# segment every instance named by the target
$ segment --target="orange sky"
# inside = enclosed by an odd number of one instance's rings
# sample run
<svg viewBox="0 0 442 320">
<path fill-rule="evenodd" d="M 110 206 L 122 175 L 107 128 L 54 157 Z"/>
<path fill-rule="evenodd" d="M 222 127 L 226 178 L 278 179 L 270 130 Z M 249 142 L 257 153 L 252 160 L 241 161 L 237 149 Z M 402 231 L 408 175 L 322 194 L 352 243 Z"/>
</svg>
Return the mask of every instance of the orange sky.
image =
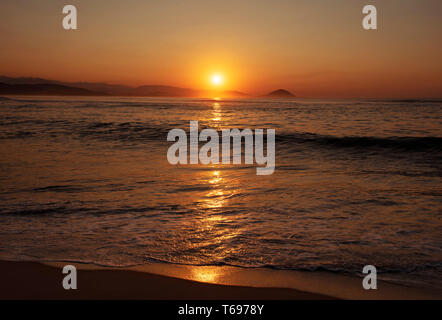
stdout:
<svg viewBox="0 0 442 320">
<path fill-rule="evenodd" d="M 391 0 L 387 1 L 331 0 L 277 0 L 271 1 L 259 0 L 223 1 L 201 0 L 128 0 L 60 1 L 15 0 L 0 2 L 0 74 L 12 76 L 33 76 L 68 81 L 100 81 L 133 85 L 152 84 L 163 84 L 200 89 L 210 89 L 209 76 L 217 72 L 224 76 L 223 90 L 237 90 L 257 94 L 280 88 L 288 89 L 302 97 L 442 97 L 442 0 Z M 377 5 L 379 30 L 367 32 L 361 28 L 362 8 L 367 3 Z M 67 4 L 75 4 L 78 10 L 78 31 L 66 31 L 62 29 L 62 7 Z"/>
</svg>

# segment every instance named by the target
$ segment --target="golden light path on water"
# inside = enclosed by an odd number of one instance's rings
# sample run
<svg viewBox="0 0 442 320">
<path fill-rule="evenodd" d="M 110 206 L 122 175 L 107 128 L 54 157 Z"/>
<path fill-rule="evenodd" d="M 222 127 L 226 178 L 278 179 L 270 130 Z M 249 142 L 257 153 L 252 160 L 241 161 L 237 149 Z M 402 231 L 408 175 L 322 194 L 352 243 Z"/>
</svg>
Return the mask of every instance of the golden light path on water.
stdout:
<svg viewBox="0 0 442 320">
<path fill-rule="evenodd" d="M 205 172 L 207 180 L 211 186 L 211 190 L 204 194 L 202 198 L 199 200 L 200 206 L 203 210 L 203 214 L 200 218 L 200 227 L 208 231 L 210 236 L 215 236 L 212 238 L 208 236 L 207 240 L 222 245 L 223 241 L 234 237 L 239 233 L 235 232 L 232 232 L 231 228 L 225 229 L 221 228 L 223 224 L 229 224 L 235 217 L 229 217 L 219 214 L 221 209 L 225 207 L 228 204 L 229 198 L 235 193 L 229 189 L 229 181 L 222 177 L 221 170 L 214 170 Z"/>
<path fill-rule="evenodd" d="M 211 119 L 212 122 L 216 122 L 212 124 L 216 126 L 220 125 L 219 124 L 219 120 L 220 122 L 222 118 L 221 108 L 221 105 L 217 102 L 216 101 L 213 105 L 213 116 Z"/>
<path fill-rule="evenodd" d="M 211 243 L 221 247 L 223 247 L 222 243 L 227 240 L 236 236 L 239 233 L 224 230 L 220 230 L 219 226 L 227 222 L 228 224 L 227 218 L 213 211 L 223 208 L 228 200 L 224 188 L 226 181 L 222 176 L 220 170 L 207 171 L 208 181 L 214 189 L 206 193 L 205 197 L 200 201 L 207 210 L 204 213 L 200 220 L 200 227 L 206 231 L 212 236 L 207 238 Z M 191 276 L 194 280 L 204 282 L 217 283 L 218 278 L 222 272 L 216 268 L 195 268 L 191 270 Z M 226 248 L 223 249 L 225 256 L 232 249 Z"/>
<path fill-rule="evenodd" d="M 239 217 L 238 215 L 224 215 L 223 213 L 229 204 L 229 199 L 239 191 L 237 184 L 238 183 L 225 167 L 219 164 L 213 164 L 203 167 L 196 172 L 196 178 L 199 182 L 209 186 L 209 190 L 201 194 L 196 201 L 201 212 L 194 221 L 194 236 L 198 238 L 198 246 L 202 246 L 207 248 L 206 255 L 215 255 L 220 261 L 229 256 L 236 250 L 233 247 L 228 245 L 231 239 L 238 237 L 243 231 L 241 228 L 232 228 L 232 226 Z M 221 103 L 218 99 L 212 103 L 212 107 L 206 117 L 207 124 L 207 128 L 213 128 L 219 130 L 223 120 Z M 192 270 L 191 278 L 199 281 L 216 283 L 220 272 L 215 268 L 197 268 Z"/>
</svg>

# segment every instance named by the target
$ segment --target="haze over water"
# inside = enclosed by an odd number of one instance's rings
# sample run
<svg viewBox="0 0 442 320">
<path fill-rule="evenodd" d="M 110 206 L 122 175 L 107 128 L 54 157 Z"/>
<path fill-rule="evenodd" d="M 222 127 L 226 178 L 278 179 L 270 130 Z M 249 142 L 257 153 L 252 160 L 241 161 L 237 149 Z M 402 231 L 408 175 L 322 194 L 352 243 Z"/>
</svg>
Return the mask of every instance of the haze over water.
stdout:
<svg viewBox="0 0 442 320">
<path fill-rule="evenodd" d="M 359 274 L 365 264 L 376 265 L 383 278 L 413 285 L 442 288 L 442 224 L 441 220 L 442 172 L 442 101 L 390 100 L 298 100 L 289 101 L 120 98 L 17 98 L 0 101 L 0 259 L 23 260 L 73 260 L 113 266 L 123 266 L 156 262 L 202 265 L 231 265 L 245 267 L 267 267 L 300 270 L 328 270 L 333 272 Z M 198 120 L 201 128 L 276 128 L 276 169 L 272 176 L 257 176 L 254 166 L 222 165 L 172 166 L 167 161 L 167 132 L 174 128 L 189 129 L 189 120 Z"/>
</svg>

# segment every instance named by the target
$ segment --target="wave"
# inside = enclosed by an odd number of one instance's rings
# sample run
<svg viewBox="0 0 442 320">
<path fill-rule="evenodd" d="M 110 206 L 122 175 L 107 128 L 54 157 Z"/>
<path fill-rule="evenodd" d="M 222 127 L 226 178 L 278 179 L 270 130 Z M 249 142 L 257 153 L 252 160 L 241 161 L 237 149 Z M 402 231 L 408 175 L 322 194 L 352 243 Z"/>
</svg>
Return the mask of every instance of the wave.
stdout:
<svg viewBox="0 0 442 320">
<path fill-rule="evenodd" d="M 280 134 L 276 136 L 276 141 L 283 145 L 294 146 L 294 145 L 311 144 L 325 147 L 336 148 L 357 148 L 358 150 L 379 149 L 388 149 L 402 151 L 425 151 L 442 152 L 442 137 L 382 137 L 360 136 L 344 136 L 342 137 L 326 135 L 321 135 L 309 133 L 293 133 L 291 134 Z"/>
<path fill-rule="evenodd" d="M 255 262 L 247 263 L 243 261 L 237 263 L 230 261 L 218 261 L 210 263 L 201 262 L 201 263 L 182 262 L 163 258 L 146 255 L 140 257 L 138 262 L 130 261 L 124 262 L 119 260 L 114 263 L 108 260 L 102 261 L 91 259 L 74 259 L 68 258 L 62 259 L 40 258 L 36 257 L 33 261 L 44 262 L 68 262 L 84 264 L 90 264 L 103 267 L 119 267 L 124 268 L 140 266 L 157 263 L 163 264 L 201 267 L 216 266 L 224 266 L 248 269 L 260 269 L 262 268 L 276 270 L 305 271 L 323 271 L 335 273 L 346 273 L 350 274 L 361 275 L 361 265 L 367 262 L 362 262 L 342 264 L 335 264 L 331 263 L 327 264 L 309 264 L 289 265 L 274 263 L 276 264 L 257 263 Z M 390 264 L 386 264 L 379 268 L 378 273 L 381 274 L 407 273 L 412 273 L 431 270 L 437 272 L 442 272 L 442 263 L 438 262 L 428 262 L 423 264 L 410 264 L 406 265 Z M 23 261 L 22 259 L 14 257 L 6 260 L 9 261 Z"/>
<path fill-rule="evenodd" d="M 375 99 L 370 101 L 377 102 L 398 103 L 437 103 L 442 104 L 442 99 Z"/>
<path fill-rule="evenodd" d="M 168 121 L 164 123 L 135 121 L 125 122 L 111 122 L 52 120 L 48 121 L 37 119 L 29 119 L 19 120 L 12 117 L 4 119 L 0 124 L 5 129 L 0 135 L 0 139 L 11 139 L 18 138 L 39 137 L 49 134 L 51 138 L 66 135 L 83 140 L 94 139 L 125 143 L 142 143 L 146 141 L 157 141 L 167 143 L 167 133 L 174 128 L 183 128 L 187 131 L 189 124 L 185 121 Z M 361 151 L 379 149 L 386 149 L 399 151 L 416 152 L 423 151 L 442 152 L 442 137 L 432 136 L 424 136 L 420 137 L 406 136 L 379 137 L 371 136 L 341 136 L 327 135 L 305 132 L 287 132 L 276 129 L 276 144 L 289 148 L 308 145 L 319 147 L 348 149 L 355 148 Z M 201 121 L 200 130 L 206 127 L 205 123 Z M 221 138 L 221 131 L 217 132 Z"/>
</svg>

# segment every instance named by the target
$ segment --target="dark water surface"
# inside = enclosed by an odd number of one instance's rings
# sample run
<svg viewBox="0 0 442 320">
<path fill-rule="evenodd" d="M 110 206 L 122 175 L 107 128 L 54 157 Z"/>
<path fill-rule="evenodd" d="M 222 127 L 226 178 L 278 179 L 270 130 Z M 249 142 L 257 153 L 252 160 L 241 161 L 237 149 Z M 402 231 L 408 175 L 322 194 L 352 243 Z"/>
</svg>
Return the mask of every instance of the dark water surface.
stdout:
<svg viewBox="0 0 442 320">
<path fill-rule="evenodd" d="M 125 266 L 155 261 L 201 265 L 227 265 L 307 270 L 320 269 L 343 273 L 360 273 L 365 264 L 376 265 L 385 279 L 412 285 L 442 288 L 442 101 L 320 100 L 270 101 L 252 100 L 218 100 L 123 98 L 38 98 L 26 97 L 0 101 L 0 259 L 21 260 L 72 260 L 115 266 Z M 254 166 L 208 165 L 171 166 L 167 161 L 166 154 L 171 143 L 166 141 L 168 130 L 175 128 L 189 129 L 189 120 L 198 120 L 201 128 L 276 128 L 276 170 L 272 176 L 257 176 Z"/>
</svg>

